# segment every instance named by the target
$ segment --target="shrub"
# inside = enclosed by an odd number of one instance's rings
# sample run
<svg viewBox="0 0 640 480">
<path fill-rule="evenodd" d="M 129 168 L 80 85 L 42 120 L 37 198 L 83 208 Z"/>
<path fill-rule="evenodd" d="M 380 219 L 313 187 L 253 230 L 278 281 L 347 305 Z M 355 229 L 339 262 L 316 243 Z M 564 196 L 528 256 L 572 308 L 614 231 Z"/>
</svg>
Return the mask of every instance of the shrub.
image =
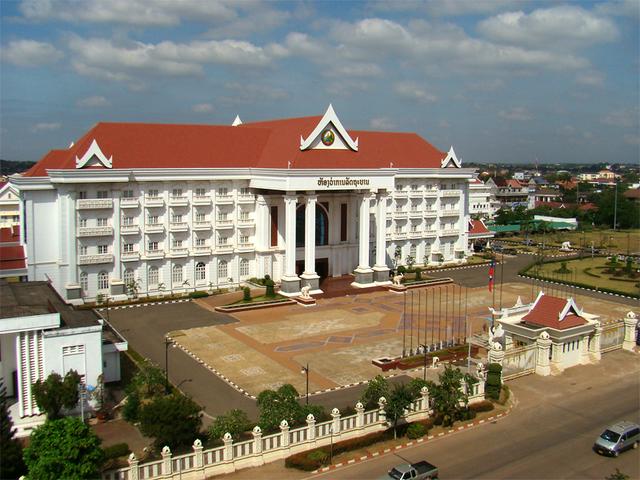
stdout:
<svg viewBox="0 0 640 480">
<path fill-rule="evenodd" d="M 424 425 L 417 423 L 413 423 L 411 424 L 410 424 L 407 430 L 407 437 L 410 439 L 415 439 L 423 437 L 427 432 L 424 426 Z"/>
<path fill-rule="evenodd" d="M 267 275 L 265 275 L 265 279 L 264 284 L 266 288 L 265 296 L 268 297 L 275 297 L 275 284 L 271 278 Z"/>
<path fill-rule="evenodd" d="M 78 402 L 78 386 L 80 383 L 80 376 L 75 370 L 71 370 L 63 377 L 56 373 L 51 373 L 44 381 L 38 380 L 32 385 L 33 396 L 40 410 L 46 412 L 48 419 L 55 419 L 61 417 L 60 413 L 63 408 L 70 409 L 76 406 Z"/>
<path fill-rule="evenodd" d="M 139 414 L 140 408 L 140 399 L 139 395 L 136 391 L 132 391 L 127 397 L 125 404 L 123 408 L 123 417 L 127 422 L 134 423 L 138 421 Z"/>
<path fill-rule="evenodd" d="M 501 375 L 502 369 L 501 365 L 495 363 L 489 364 L 485 388 L 486 396 L 491 399 L 495 401 L 499 400 L 501 388 Z"/>
<path fill-rule="evenodd" d="M 477 402 L 469 405 L 469 409 L 475 412 L 486 412 L 491 411 L 495 408 L 492 402 L 487 400 L 482 400 L 484 401 Z"/>
<path fill-rule="evenodd" d="M 243 286 L 243 300 L 249 302 L 247 301 L 251 301 L 251 292 L 249 287 L 245 286 L 244 288 Z"/>
<path fill-rule="evenodd" d="M 207 292 L 203 291 L 195 291 L 189 293 L 189 297 L 193 299 L 200 298 L 204 298 L 209 296 L 209 294 Z"/>
<path fill-rule="evenodd" d="M 433 423 L 435 426 L 439 426 L 443 424 L 443 415 L 439 413 L 438 413 L 434 416 L 433 420 Z"/>
<path fill-rule="evenodd" d="M 422 280 L 421 273 L 421 269 L 418 267 L 416 267 L 414 271 L 415 273 L 415 280 L 417 281 Z"/>
<path fill-rule="evenodd" d="M 397 272 L 398 274 L 402 274 L 404 275 L 407 271 L 406 267 L 402 265 L 397 268 Z"/>
<path fill-rule="evenodd" d="M 233 409 L 223 415 L 216 417 L 209 429 L 209 437 L 212 439 L 222 439 L 225 433 L 229 432 L 236 441 L 240 438 L 240 435 L 251 428 L 251 424 L 245 412 L 238 409 Z"/>
<path fill-rule="evenodd" d="M 155 437 L 155 445 L 160 448 L 166 445 L 172 448 L 185 445 L 191 445 L 197 436 L 202 422 L 200 412 L 200 408 L 193 400 L 180 394 L 165 395 L 156 397 L 149 403 L 142 406 L 139 416 L 141 432 L 146 436 Z"/>
<path fill-rule="evenodd" d="M 498 401 L 499 404 L 504 405 L 508 400 L 510 396 L 510 389 L 505 385 L 503 385 L 500 394 Z"/>
<path fill-rule="evenodd" d="M 119 443 L 112 445 L 103 449 L 104 450 L 105 460 L 108 460 L 118 458 L 127 455 L 131 452 L 127 443 Z"/>
</svg>

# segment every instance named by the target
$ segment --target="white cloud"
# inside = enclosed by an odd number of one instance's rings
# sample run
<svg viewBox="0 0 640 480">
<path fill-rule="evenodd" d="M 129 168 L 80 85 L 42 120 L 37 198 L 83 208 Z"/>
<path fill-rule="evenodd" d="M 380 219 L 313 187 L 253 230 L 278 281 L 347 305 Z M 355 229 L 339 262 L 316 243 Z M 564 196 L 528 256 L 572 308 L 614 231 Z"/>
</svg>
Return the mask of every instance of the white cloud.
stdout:
<svg viewBox="0 0 640 480">
<path fill-rule="evenodd" d="M 446 120 L 440 120 L 438 124 L 439 127 L 444 128 L 450 128 L 451 126 L 451 124 Z"/>
<path fill-rule="evenodd" d="M 198 113 L 210 113 L 214 111 L 214 108 L 212 104 L 208 103 L 202 103 L 194 105 L 193 104 L 192 110 L 193 112 Z"/>
<path fill-rule="evenodd" d="M 583 73 L 579 73 L 576 77 L 576 83 L 588 86 L 597 87 L 603 87 L 605 78 L 601 72 L 595 71 L 588 71 Z"/>
<path fill-rule="evenodd" d="M 602 3 L 595 6 L 595 11 L 600 14 L 618 16 L 626 16 L 637 19 L 640 18 L 640 3 L 636 0 L 616 0 Z"/>
<path fill-rule="evenodd" d="M 478 31 L 487 37 L 495 41 L 516 45 L 538 48 L 544 46 L 562 50 L 582 47 L 593 44 L 607 42 L 614 40 L 618 37 L 618 31 L 615 25 L 610 19 L 598 17 L 591 12 L 577 6 L 567 5 L 562 5 L 544 9 L 539 9 L 527 14 L 522 11 L 503 13 L 480 22 L 478 26 Z"/>
<path fill-rule="evenodd" d="M 437 96 L 430 93 L 415 83 L 411 82 L 399 82 L 394 85 L 393 90 L 398 96 L 406 99 L 423 103 L 431 103 L 437 101 Z"/>
<path fill-rule="evenodd" d="M 378 117 L 370 119 L 370 127 L 375 130 L 392 130 L 396 128 L 395 124 L 392 120 L 387 117 Z"/>
<path fill-rule="evenodd" d="M 334 65 L 325 73 L 330 76 L 345 77 L 376 77 L 382 74 L 382 68 L 375 64 L 371 63 L 364 63 L 346 62 L 344 63 Z"/>
<path fill-rule="evenodd" d="M 499 111 L 498 115 L 502 118 L 509 120 L 520 121 L 527 121 L 533 118 L 530 112 L 526 108 L 522 107 L 515 107 L 508 110 L 503 110 Z"/>
<path fill-rule="evenodd" d="M 53 122 L 49 123 L 38 123 L 32 126 L 31 130 L 34 132 L 49 131 L 56 130 L 60 128 L 61 124 L 57 122 Z"/>
<path fill-rule="evenodd" d="M 640 135 L 636 134 L 625 134 L 623 137 L 625 143 L 632 145 L 640 145 Z"/>
<path fill-rule="evenodd" d="M 451 16 L 481 14 L 487 14 L 503 10 L 521 3 L 516 0 L 439 0 L 427 2 L 427 10 L 431 15 L 438 16 Z"/>
<path fill-rule="evenodd" d="M 265 85 L 243 83 L 237 82 L 229 82 L 223 86 L 232 96 L 224 96 L 219 99 L 228 104 L 246 104 L 279 101 L 287 99 L 289 95 L 285 90 L 278 88 Z"/>
<path fill-rule="evenodd" d="M 56 1 L 50 0 L 23 0 L 19 8 L 25 18 L 34 21 L 44 21 L 59 20 L 76 23 L 117 23 L 138 26 L 174 26 L 180 24 L 182 20 L 192 20 L 202 22 L 220 22 L 232 20 L 236 17 L 234 2 L 230 0 L 205 1 L 199 0 L 63 0 Z"/>
<path fill-rule="evenodd" d="M 626 110 L 616 110 L 611 112 L 602 119 L 602 122 L 608 125 L 616 126 L 621 127 L 632 127 L 638 124 L 638 111 Z"/>
<path fill-rule="evenodd" d="M 109 106 L 110 102 L 106 98 L 102 96 L 91 96 L 81 99 L 76 102 L 76 106 L 88 108 L 93 108 Z"/>
<path fill-rule="evenodd" d="M 2 47 L 2 60 L 18 66 L 32 67 L 41 65 L 54 63 L 61 59 L 64 55 L 62 52 L 49 43 L 32 40 L 15 40 Z"/>
<path fill-rule="evenodd" d="M 187 43 L 175 43 L 167 40 L 156 44 L 130 41 L 119 42 L 109 39 L 95 38 L 85 39 L 75 36 L 69 40 L 69 47 L 73 54 L 72 66 L 80 74 L 114 81 L 127 82 L 135 86 L 141 83 L 136 77 L 142 74 L 158 74 L 170 76 L 186 76 L 201 75 L 205 64 L 218 64 L 239 67 L 267 67 L 278 54 L 275 49 L 268 46 L 264 48 L 245 41 L 231 40 L 194 41 Z"/>
</svg>

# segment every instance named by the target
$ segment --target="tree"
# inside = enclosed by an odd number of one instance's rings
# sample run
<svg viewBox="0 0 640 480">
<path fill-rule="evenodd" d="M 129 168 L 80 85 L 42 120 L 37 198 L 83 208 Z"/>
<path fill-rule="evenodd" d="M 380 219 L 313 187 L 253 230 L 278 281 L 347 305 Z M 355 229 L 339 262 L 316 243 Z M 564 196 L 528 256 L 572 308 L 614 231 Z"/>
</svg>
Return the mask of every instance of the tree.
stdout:
<svg viewBox="0 0 640 480">
<path fill-rule="evenodd" d="M 146 436 L 154 437 L 156 447 L 168 446 L 172 449 L 179 446 L 191 445 L 198 435 L 202 422 L 199 406 L 191 399 L 179 393 L 156 397 L 149 403 L 142 406 L 139 416 L 141 432 Z"/>
<path fill-rule="evenodd" d="M 140 364 L 138 371 L 132 379 L 128 388 L 137 391 L 142 398 L 149 398 L 164 393 L 165 389 L 165 373 L 159 368 L 146 359 Z"/>
<path fill-rule="evenodd" d="M 501 374 L 502 370 L 502 365 L 495 363 L 490 363 L 487 368 L 487 376 L 485 384 L 485 388 L 486 396 L 493 400 L 498 400 L 499 398 L 502 386 Z"/>
<path fill-rule="evenodd" d="M 246 287 L 243 287 L 243 300 L 247 302 L 250 301 L 251 301 L 251 292 L 249 287 L 248 286 L 244 286 Z"/>
<path fill-rule="evenodd" d="M 61 417 L 60 413 L 63 408 L 70 409 L 75 407 L 78 402 L 78 387 L 80 383 L 80 375 L 74 370 L 70 370 L 63 379 L 58 373 L 51 373 L 44 381 L 38 380 L 33 384 L 32 388 L 33 396 L 39 409 L 46 413 L 48 419 L 56 419 Z"/>
<path fill-rule="evenodd" d="M 13 422 L 9 414 L 6 398 L 6 391 L 4 386 L 0 381 L 0 453 L 2 458 L 0 461 L 0 479 L 15 479 L 26 473 L 26 469 L 23 460 L 22 446 L 14 436 L 15 430 L 13 426 Z"/>
<path fill-rule="evenodd" d="M 48 420 L 31 434 L 30 445 L 24 449 L 24 459 L 27 466 L 29 478 L 43 480 L 100 478 L 100 468 L 104 460 L 104 453 L 100 446 L 101 441 L 90 428 L 79 419 L 74 417 L 68 417 L 62 419 Z"/>
<path fill-rule="evenodd" d="M 468 396 L 461 387 L 466 383 L 468 391 L 476 380 L 468 374 L 464 374 L 457 368 L 454 369 L 451 365 L 446 365 L 444 370 L 439 376 L 439 380 L 438 384 L 432 383 L 429 386 L 429 392 L 433 403 L 433 407 L 436 412 L 442 415 L 444 427 L 452 425 L 455 420 L 460 417 L 461 410 L 467 408 Z"/>
<path fill-rule="evenodd" d="M 386 378 L 382 375 L 378 375 L 369 381 L 366 388 L 362 394 L 360 401 L 364 405 L 366 409 L 376 408 L 378 405 L 378 401 L 381 396 L 387 398 L 389 394 L 389 384 Z"/>
<path fill-rule="evenodd" d="M 275 288 L 274 290 L 275 285 L 274 281 L 271 279 L 269 275 L 265 275 L 265 277 L 264 284 L 266 288 L 265 296 L 270 298 L 275 297 Z"/>
<path fill-rule="evenodd" d="M 385 407 L 386 416 L 392 423 L 394 431 L 394 438 L 397 438 L 397 424 L 405 415 L 405 410 L 409 409 L 414 399 L 411 390 L 407 384 L 396 384 L 387 399 L 387 404 Z"/>
<path fill-rule="evenodd" d="M 640 227 L 640 208 L 637 203 L 623 195 L 624 190 L 618 186 L 617 199 L 616 203 L 615 188 L 608 188 L 595 198 L 595 202 L 598 209 L 595 216 L 595 220 L 597 224 L 613 228 L 614 216 L 617 223 L 617 228 L 636 228 Z M 613 207 L 617 204 L 617 209 Z"/>
<path fill-rule="evenodd" d="M 260 411 L 259 418 L 259 424 L 262 429 L 266 431 L 273 431 L 277 429 L 282 420 L 286 420 L 291 425 L 295 424 L 301 418 L 301 407 L 297 401 L 298 393 L 296 389 L 290 384 L 284 384 L 276 390 L 266 390 L 260 393 L 257 398 L 257 405 Z"/>
<path fill-rule="evenodd" d="M 233 409 L 223 415 L 216 417 L 209 429 L 209 437 L 212 439 L 221 439 L 227 432 L 231 434 L 234 440 L 238 440 L 241 434 L 251 428 L 251 424 L 245 412 L 238 409 Z"/>
</svg>

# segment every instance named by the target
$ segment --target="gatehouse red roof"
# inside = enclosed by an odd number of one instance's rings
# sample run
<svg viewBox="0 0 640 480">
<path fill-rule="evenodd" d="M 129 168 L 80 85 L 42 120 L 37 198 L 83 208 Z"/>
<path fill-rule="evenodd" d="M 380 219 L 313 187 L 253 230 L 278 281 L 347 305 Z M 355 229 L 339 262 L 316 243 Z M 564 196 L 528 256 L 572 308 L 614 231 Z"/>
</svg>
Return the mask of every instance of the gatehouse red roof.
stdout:
<svg viewBox="0 0 640 480">
<path fill-rule="evenodd" d="M 541 295 L 537 300 L 531 310 L 522 319 L 523 322 L 534 325 L 562 330 L 586 324 L 588 323 L 586 319 L 580 316 L 573 304 L 569 308 L 564 316 L 561 315 L 568 303 L 573 301 L 569 299 L 565 299 L 548 295 Z"/>
<path fill-rule="evenodd" d="M 19 245 L 20 232 L 18 226 L 8 227 L 0 228 L 0 271 L 22 269 L 26 268 L 26 254 L 23 246 Z"/>
<path fill-rule="evenodd" d="M 439 168 L 446 155 L 415 133 L 378 132 L 374 131 L 347 131 L 353 139 L 359 138 L 358 151 L 330 149 L 300 150 L 300 137 L 306 138 L 322 118 L 318 116 L 249 123 L 237 126 L 130 123 L 98 123 L 67 150 L 52 150 L 23 175 L 28 177 L 47 176 L 47 169 L 76 169 L 76 156 L 81 159 L 95 139 L 106 158 L 112 158 L 112 169 L 181 168 L 229 168 L 366 169 L 389 168 L 393 162 L 393 168 Z"/>
</svg>

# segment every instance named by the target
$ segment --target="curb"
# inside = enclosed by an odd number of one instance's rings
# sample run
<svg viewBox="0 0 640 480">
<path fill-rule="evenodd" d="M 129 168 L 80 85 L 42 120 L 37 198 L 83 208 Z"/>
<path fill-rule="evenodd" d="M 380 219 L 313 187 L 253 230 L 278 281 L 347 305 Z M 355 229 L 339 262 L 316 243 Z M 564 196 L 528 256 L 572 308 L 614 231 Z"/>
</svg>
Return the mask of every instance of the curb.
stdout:
<svg viewBox="0 0 640 480">
<path fill-rule="evenodd" d="M 406 442 L 402 444 L 376 451 L 360 457 L 351 459 L 312 471 L 311 474 L 324 473 L 341 467 L 368 460 L 375 457 L 380 456 L 399 450 L 407 448 L 412 446 L 430 442 L 436 439 L 478 426 L 492 422 L 505 417 L 510 414 L 513 408 L 513 402 L 510 407 L 504 412 L 490 417 L 486 419 L 478 420 L 450 429 L 445 432 L 441 432 L 435 435 L 430 435 Z"/>
<path fill-rule="evenodd" d="M 128 305 L 124 305 L 109 307 L 109 310 L 113 310 L 144 307 L 159 305 L 179 303 L 189 302 L 193 300 L 190 298 L 188 299 L 183 299 L 162 301 L 152 302 L 147 302 Z M 102 312 L 107 310 L 107 307 L 102 307 L 95 310 Z"/>
<path fill-rule="evenodd" d="M 529 280 L 533 280 L 549 284 L 560 285 L 592 292 L 599 293 L 605 295 L 613 296 L 623 298 L 634 300 L 638 300 L 638 298 L 616 293 L 606 292 L 595 289 L 582 287 L 567 283 L 553 281 L 532 277 L 525 275 L 519 274 L 518 277 Z"/>
</svg>

